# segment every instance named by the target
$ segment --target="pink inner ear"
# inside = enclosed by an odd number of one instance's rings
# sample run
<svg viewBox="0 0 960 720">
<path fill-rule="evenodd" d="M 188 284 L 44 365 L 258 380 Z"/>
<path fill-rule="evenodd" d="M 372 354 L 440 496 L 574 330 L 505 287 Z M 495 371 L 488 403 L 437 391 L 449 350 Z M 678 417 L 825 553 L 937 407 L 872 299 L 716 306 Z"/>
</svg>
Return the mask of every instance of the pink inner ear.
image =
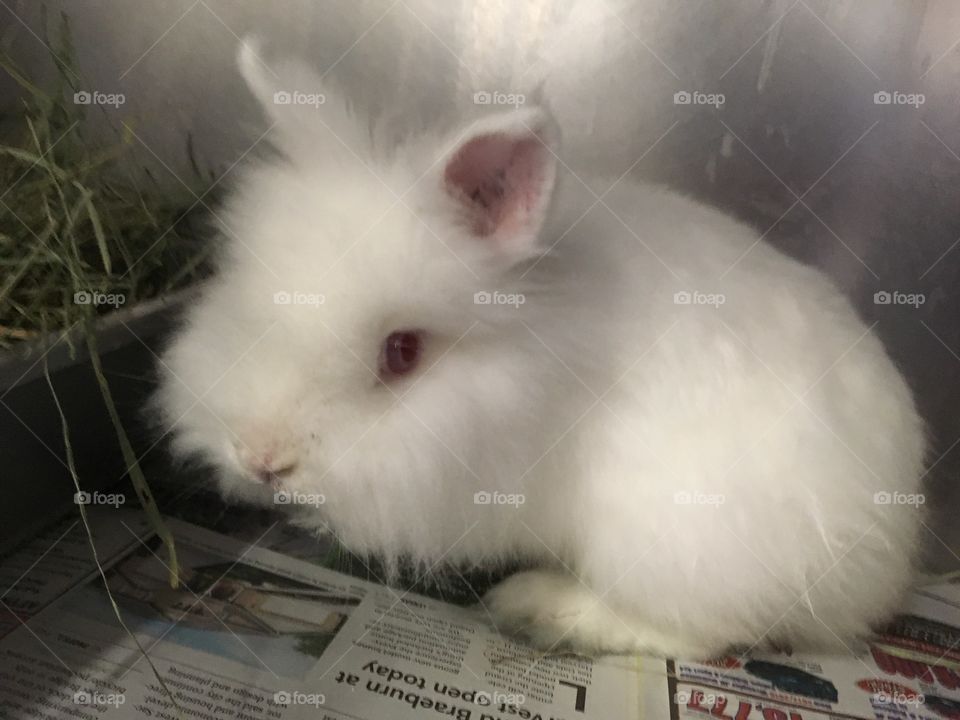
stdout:
<svg viewBox="0 0 960 720">
<path fill-rule="evenodd" d="M 533 213 L 539 208 L 542 200 L 545 164 L 543 155 L 546 151 L 536 137 L 514 138 L 502 133 L 479 136 L 465 143 L 447 164 L 444 178 L 452 194 L 464 204 L 475 233 L 482 237 L 514 232 L 524 229 Z"/>
</svg>

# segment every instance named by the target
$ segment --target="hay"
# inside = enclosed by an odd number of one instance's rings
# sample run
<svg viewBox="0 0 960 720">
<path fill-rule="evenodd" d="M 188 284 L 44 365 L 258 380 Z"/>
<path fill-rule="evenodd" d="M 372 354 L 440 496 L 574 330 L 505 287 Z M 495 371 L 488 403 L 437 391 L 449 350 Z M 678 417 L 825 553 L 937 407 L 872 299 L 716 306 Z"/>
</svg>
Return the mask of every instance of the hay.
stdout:
<svg viewBox="0 0 960 720">
<path fill-rule="evenodd" d="M 191 230 L 189 210 L 196 199 L 185 189 L 162 188 L 145 169 L 134 166 L 130 151 L 134 142 L 129 130 L 118 131 L 113 142 L 95 143 L 85 138 L 85 113 L 105 108 L 74 103 L 74 93 L 83 89 L 74 63 L 67 19 L 63 15 L 56 38 L 48 41 L 57 70 L 53 85 L 43 90 L 20 69 L 9 55 L 0 52 L 0 66 L 23 90 L 23 97 L 13 112 L 0 117 L 0 349 L 39 336 L 42 328 L 66 329 L 82 321 L 90 310 L 102 313 L 174 290 L 204 274 L 207 248 Z M 210 182 L 195 172 L 193 189 L 199 195 Z"/>
</svg>

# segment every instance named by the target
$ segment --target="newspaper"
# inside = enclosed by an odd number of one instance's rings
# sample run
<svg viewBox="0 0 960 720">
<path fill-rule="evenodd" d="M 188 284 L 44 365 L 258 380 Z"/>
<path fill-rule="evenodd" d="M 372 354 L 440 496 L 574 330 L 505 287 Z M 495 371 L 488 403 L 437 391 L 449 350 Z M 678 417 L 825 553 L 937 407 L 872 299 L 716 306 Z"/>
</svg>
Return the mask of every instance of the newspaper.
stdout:
<svg viewBox="0 0 960 720">
<path fill-rule="evenodd" d="M 93 577 L 97 572 L 85 530 L 78 515 L 62 520 L 36 536 L 2 560 L 0 571 L 0 638 L 19 627 L 30 618 L 80 582 Z M 148 534 L 149 525 L 143 513 L 106 504 L 91 505 L 87 510 L 101 562 L 109 566 L 122 553 L 126 552 L 136 537 Z M 103 495 L 105 502 L 119 496 Z"/>
<path fill-rule="evenodd" d="M 574 657 L 547 657 L 497 634 L 481 612 L 363 581 L 172 519 L 184 583 L 181 589 L 171 590 L 157 540 L 139 542 L 108 571 L 109 585 L 125 618 L 172 692 L 184 718 L 383 718 L 392 720 L 447 716 L 461 720 L 540 719 L 668 717 L 665 665 L 660 660 L 612 658 L 604 662 Z M 92 581 L 80 585 L 0 643 L 0 718 L 176 718 L 177 710 L 132 641 L 118 627 L 102 584 Z"/>
<path fill-rule="evenodd" d="M 812 720 L 818 718 L 861 718 L 865 720 L 960 720 L 960 585 L 957 581 L 919 587 L 905 611 L 865 652 L 834 655 L 760 655 L 748 657 L 725 657 L 710 663 L 669 662 L 672 699 L 675 707 L 674 718 L 712 717 L 736 720 Z"/>
<path fill-rule="evenodd" d="M 706 663 L 638 657 L 545 656 L 496 633 L 482 607 L 462 607 L 341 574 L 267 547 L 307 551 L 283 532 L 239 539 L 173 519 L 184 584 L 171 590 L 158 541 L 126 528 L 125 551 L 113 551 L 108 580 L 121 612 L 173 695 L 175 706 L 132 640 L 119 627 L 101 582 L 86 573 L 70 592 L 21 624 L 0 643 L 0 718 L 50 720 L 64 718 L 233 718 L 251 720 L 308 718 L 382 720 L 451 717 L 460 720 L 571 720 L 581 718 L 664 720 L 816 720 L 820 718 L 960 720 L 960 582 L 921 587 L 903 616 L 864 653 L 816 656 L 769 654 L 725 657 Z"/>
</svg>

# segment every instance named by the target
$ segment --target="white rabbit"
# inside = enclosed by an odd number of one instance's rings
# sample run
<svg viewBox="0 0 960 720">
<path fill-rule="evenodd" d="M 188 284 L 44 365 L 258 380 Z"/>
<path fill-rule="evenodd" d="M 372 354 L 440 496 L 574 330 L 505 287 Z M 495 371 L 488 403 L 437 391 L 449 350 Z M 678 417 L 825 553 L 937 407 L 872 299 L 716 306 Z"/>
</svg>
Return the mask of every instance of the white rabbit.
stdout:
<svg viewBox="0 0 960 720">
<path fill-rule="evenodd" d="M 817 647 L 852 643 L 893 613 L 910 582 L 923 517 L 914 499 L 923 473 L 925 434 L 907 386 L 876 337 L 825 277 L 761 243 L 755 231 L 706 205 L 626 178 L 608 180 L 601 200 L 561 161 L 559 132 L 545 108 L 494 111 L 449 133 L 385 143 L 304 70 L 288 69 L 283 82 L 274 79 L 248 50 L 241 52 L 241 69 L 270 119 L 279 155 L 248 167 L 219 216 L 226 236 L 217 271 L 163 358 L 159 414 L 174 430 L 176 451 L 214 463 L 225 495 L 272 503 L 278 489 L 320 504 L 307 508 L 311 524 L 331 530 L 355 552 L 411 559 L 425 569 L 445 562 L 467 565 L 522 560 L 538 568 L 509 577 L 483 600 L 495 623 L 544 647 L 707 657 L 735 644 L 768 642 Z"/>
</svg>

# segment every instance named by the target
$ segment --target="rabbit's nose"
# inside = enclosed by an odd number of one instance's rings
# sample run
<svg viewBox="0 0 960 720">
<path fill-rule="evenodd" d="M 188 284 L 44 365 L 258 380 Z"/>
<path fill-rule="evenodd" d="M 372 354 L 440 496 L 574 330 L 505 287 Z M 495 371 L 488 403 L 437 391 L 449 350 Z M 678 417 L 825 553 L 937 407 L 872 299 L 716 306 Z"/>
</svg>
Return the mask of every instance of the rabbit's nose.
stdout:
<svg viewBox="0 0 960 720">
<path fill-rule="evenodd" d="M 274 449 L 257 451 L 245 446 L 237 444 L 237 455 L 241 466 L 249 475 L 266 484 L 275 484 L 281 480 L 290 476 L 295 472 L 299 464 L 297 457 L 289 450 L 281 451 Z"/>
<path fill-rule="evenodd" d="M 276 464 L 264 463 L 251 469 L 252 473 L 262 482 L 266 484 L 275 484 L 280 480 L 289 476 L 294 473 L 297 468 L 297 463 L 291 462 L 282 465 Z"/>
</svg>

